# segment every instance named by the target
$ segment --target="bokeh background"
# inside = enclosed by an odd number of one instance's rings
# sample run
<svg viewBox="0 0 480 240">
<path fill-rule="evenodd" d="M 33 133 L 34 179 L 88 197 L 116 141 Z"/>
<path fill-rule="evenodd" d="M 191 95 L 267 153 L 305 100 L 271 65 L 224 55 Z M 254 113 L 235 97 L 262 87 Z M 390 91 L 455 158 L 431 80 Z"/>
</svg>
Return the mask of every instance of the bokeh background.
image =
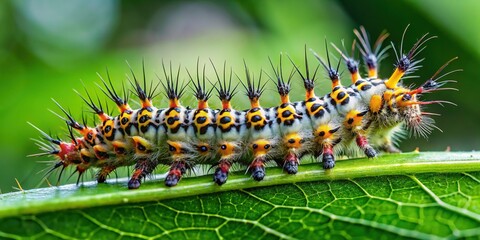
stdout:
<svg viewBox="0 0 480 240">
<path fill-rule="evenodd" d="M 127 60 L 137 73 L 141 74 L 141 61 L 145 60 L 148 80 L 157 81 L 155 73 L 161 74 L 161 60 L 184 66 L 194 71 L 197 57 L 203 65 L 210 57 L 219 67 L 225 60 L 241 77 L 243 58 L 256 73 L 262 68 L 269 70 L 268 55 L 277 61 L 279 52 L 286 52 L 300 65 L 305 44 L 324 56 L 324 40 L 338 44 L 344 39 L 349 46 L 353 38 L 352 29 L 363 24 L 374 39 L 384 29 L 391 33 L 389 40 L 398 45 L 406 25 L 411 24 L 405 38 L 405 46 L 410 47 L 422 34 L 429 32 L 440 37 L 430 42 L 421 56 L 426 58 L 421 69 L 415 74 L 422 78 L 406 80 L 407 83 L 419 83 L 429 77 L 445 62 L 455 56 L 460 57 L 448 69 L 463 68 L 463 72 L 452 75 L 458 82 L 455 86 L 460 92 L 440 92 L 427 97 L 455 102 L 459 106 L 433 106 L 428 110 L 442 114 L 436 120 L 443 133 L 436 131 L 427 139 L 411 138 L 404 140 L 400 146 L 406 152 L 414 149 L 442 151 L 449 147 L 454 151 L 469 151 L 480 148 L 479 70 L 480 62 L 480 20 L 478 16 L 480 2 L 474 0 L 452 1 L 427 0 L 421 1 L 350 1 L 346 0 L 264 1 L 249 0 L 235 1 L 193 1 L 47 0 L 28 0 L 0 1 L 0 135 L 0 192 L 14 191 L 16 177 L 27 190 L 41 183 L 42 174 L 38 172 L 46 167 L 45 163 L 49 158 L 26 158 L 28 154 L 37 153 L 37 148 L 30 139 L 40 135 L 26 123 L 31 122 L 48 132 L 66 139 L 65 123 L 47 110 L 59 111 L 50 98 L 56 99 L 79 119 L 83 113 L 91 119 L 92 115 L 72 89 L 83 90 L 82 81 L 93 96 L 99 94 L 101 99 L 106 99 L 94 84 L 99 82 L 97 72 L 104 76 L 107 66 L 115 84 L 120 87 L 128 72 Z M 266 107 L 279 103 L 273 84 L 269 85 L 263 101 Z M 387 78 L 393 69 L 393 52 L 389 51 L 390 57 L 382 62 L 381 75 Z M 296 80 L 292 96 L 295 101 L 303 99 L 302 84 Z M 322 73 L 317 89 L 322 94 L 328 92 L 330 84 Z M 236 107 L 245 109 L 248 105 L 247 98 L 238 93 L 234 101 Z M 195 102 L 189 91 L 183 100 L 188 106 Z M 165 106 L 165 98 L 161 95 L 153 101 L 159 106 Z M 214 77 L 208 64 L 207 75 Z M 114 103 L 108 103 L 109 109 L 115 110 Z M 349 83 L 348 75 L 344 73 L 344 82 Z M 212 106 L 219 107 L 218 101 Z"/>
</svg>

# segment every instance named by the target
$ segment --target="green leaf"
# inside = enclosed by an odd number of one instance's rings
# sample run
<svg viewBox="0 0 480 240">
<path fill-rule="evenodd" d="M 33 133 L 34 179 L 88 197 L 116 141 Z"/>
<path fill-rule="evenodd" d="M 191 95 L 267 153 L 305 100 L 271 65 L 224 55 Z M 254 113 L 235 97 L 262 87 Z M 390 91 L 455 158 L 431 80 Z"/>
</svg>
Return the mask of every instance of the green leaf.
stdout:
<svg viewBox="0 0 480 240">
<path fill-rule="evenodd" d="M 211 176 L 184 178 L 177 187 L 169 188 L 164 187 L 161 179 L 145 182 L 139 190 L 127 190 L 125 181 L 112 181 L 107 184 L 86 183 L 82 186 L 69 185 L 11 193 L 0 195 L 0 237 L 23 238 L 101 238 L 105 239 L 122 238 L 240 238 L 244 239 L 273 238 L 395 238 L 421 238 L 425 239 L 446 238 L 480 238 L 480 153 L 414 153 L 387 155 L 374 159 L 359 159 L 341 160 L 333 170 L 323 171 L 318 163 L 301 165 L 296 176 L 286 175 L 276 168 L 267 168 L 267 179 L 257 183 L 242 173 L 231 174 L 226 185 L 220 187 L 213 184 Z"/>
</svg>

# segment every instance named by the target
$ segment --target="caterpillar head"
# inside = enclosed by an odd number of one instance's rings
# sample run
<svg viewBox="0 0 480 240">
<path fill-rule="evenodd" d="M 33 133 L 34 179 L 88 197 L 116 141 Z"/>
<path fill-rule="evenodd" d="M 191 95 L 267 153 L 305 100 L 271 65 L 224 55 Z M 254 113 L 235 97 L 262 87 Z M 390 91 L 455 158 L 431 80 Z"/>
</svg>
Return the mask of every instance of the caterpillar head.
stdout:
<svg viewBox="0 0 480 240">
<path fill-rule="evenodd" d="M 430 117 L 438 114 L 423 111 L 426 105 L 437 104 L 443 105 L 444 104 L 450 104 L 455 105 L 454 103 L 442 100 L 422 101 L 421 98 L 425 94 L 443 90 L 456 90 L 458 89 L 444 87 L 444 85 L 450 82 L 456 82 L 452 80 L 444 80 L 440 81 L 440 79 L 452 73 L 461 71 L 461 69 L 454 70 L 437 77 L 438 74 L 451 62 L 457 58 L 457 56 L 446 63 L 430 78 L 423 83 L 420 87 L 413 89 L 409 89 L 398 87 L 392 92 L 394 92 L 390 99 L 390 106 L 394 105 L 397 109 L 399 114 L 408 127 L 413 133 L 416 136 L 421 136 L 426 137 L 435 128 L 441 131 L 438 127 L 435 126 L 435 121 Z"/>
<path fill-rule="evenodd" d="M 39 148 L 40 148 L 41 152 L 39 153 L 29 155 L 29 157 L 35 157 L 40 156 L 51 155 L 55 156 L 57 160 L 53 166 L 54 167 L 48 167 L 49 169 L 44 176 L 46 177 L 50 175 L 53 171 L 61 167 L 60 174 L 59 172 L 57 183 L 57 185 L 60 181 L 62 174 L 67 167 L 71 165 L 77 165 L 77 168 L 80 164 L 85 163 L 85 161 L 80 153 L 81 144 L 80 143 L 81 139 L 74 137 L 72 128 L 67 124 L 71 140 L 71 142 L 66 142 L 59 139 L 55 139 L 34 125 L 28 122 L 32 127 L 39 131 L 42 137 L 39 139 L 32 139 Z"/>
</svg>

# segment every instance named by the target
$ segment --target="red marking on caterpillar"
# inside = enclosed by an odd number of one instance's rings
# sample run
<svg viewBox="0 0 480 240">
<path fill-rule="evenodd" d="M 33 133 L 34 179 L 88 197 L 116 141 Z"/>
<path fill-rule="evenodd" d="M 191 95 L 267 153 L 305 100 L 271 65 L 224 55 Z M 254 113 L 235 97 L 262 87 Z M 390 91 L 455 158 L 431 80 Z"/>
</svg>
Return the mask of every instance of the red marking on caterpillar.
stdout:
<svg viewBox="0 0 480 240">
<path fill-rule="evenodd" d="M 326 60 L 312 51 L 319 65 L 311 72 L 305 47 L 304 71 L 288 57 L 294 70 L 285 76 L 281 54 L 278 67 L 269 59 L 273 74 L 261 72 L 257 75 L 253 74 L 245 64 L 245 76 L 239 78 L 251 103 L 251 108 L 243 111 L 235 110 L 231 103 L 239 85 L 232 84 L 233 70 L 228 71 L 225 62 L 222 71 L 218 71 L 214 63 L 210 61 L 217 81 L 211 89 L 207 89 L 206 65 L 201 68 L 197 60 L 196 75 L 186 71 L 189 80 L 188 84 L 180 84 L 182 71 L 162 62 L 163 75 L 157 85 L 147 85 L 143 64 L 143 82 L 138 80 L 133 70 L 130 83 L 140 101 L 141 108 L 133 109 L 129 106 L 127 88 L 122 88 L 123 98 L 113 86 L 107 71 L 107 80 L 101 78 L 100 90 L 116 104 L 120 112 L 116 117 L 107 115 L 100 104 L 95 103 L 87 91 L 85 97 L 78 93 L 85 102 L 97 115 L 102 123 L 94 127 L 79 123 L 55 101 L 65 116 L 61 117 L 68 126 L 70 141 L 56 140 L 33 125 L 42 135 L 41 140 L 35 140 L 42 152 L 31 156 L 52 155 L 56 157 L 56 163 L 47 174 L 61 167 L 58 182 L 66 168 L 74 167 L 79 178 L 88 169 L 98 169 L 97 182 L 104 182 L 112 171 L 122 166 L 135 166 L 128 187 L 132 189 L 139 188 L 143 179 L 159 165 L 171 166 L 164 183 L 168 186 L 176 186 L 186 172 L 198 165 L 209 165 L 214 169 L 213 180 L 218 185 L 226 184 L 232 164 L 244 165 L 255 181 L 262 181 L 266 175 L 265 165 L 272 160 L 288 174 L 296 174 L 303 155 L 310 154 L 323 163 L 324 170 L 335 167 L 335 155 L 349 153 L 352 149 L 370 158 L 377 156 L 377 151 L 399 152 L 393 143 L 395 134 L 402 128 L 410 129 L 414 134 L 426 137 L 436 127 L 430 113 L 423 111 L 424 105 L 450 103 L 442 100 L 421 101 L 423 94 L 443 90 L 455 90 L 443 86 L 452 81 L 440 79 L 460 69 L 441 74 L 442 70 L 455 58 L 446 63 L 430 78 L 415 88 L 402 87 L 400 80 L 420 67 L 417 57 L 431 38 L 425 33 L 407 52 L 403 51 L 403 35 L 399 51 L 392 45 L 396 58 L 395 70 L 388 79 L 378 78 L 378 64 L 389 48 L 381 45 L 389 35 L 383 32 L 372 46 L 364 27 L 354 31 L 357 38 L 352 45 L 352 53 L 342 52 L 338 47 L 333 46 L 341 56 L 338 62 L 333 64 L 326 44 Z M 275 83 L 281 102 L 279 106 L 265 108 L 259 103 L 267 82 L 264 75 Z M 315 84 L 319 66 L 324 69 L 332 83 L 331 93 L 320 97 L 315 95 Z M 289 96 L 292 81 L 297 78 L 302 80 L 306 92 L 304 101 L 291 102 Z M 179 102 L 189 83 L 199 103 L 195 109 L 185 107 Z M 151 103 L 159 86 L 163 87 L 163 92 L 169 100 L 169 105 L 164 108 L 158 108 Z M 339 71 L 340 61 L 344 61 L 350 74 L 352 84 L 348 87 L 341 84 Z M 359 61 L 354 59 L 356 47 L 360 52 L 368 72 L 368 77 L 362 77 L 359 70 Z M 217 110 L 209 108 L 208 101 L 214 89 L 223 107 Z"/>
</svg>

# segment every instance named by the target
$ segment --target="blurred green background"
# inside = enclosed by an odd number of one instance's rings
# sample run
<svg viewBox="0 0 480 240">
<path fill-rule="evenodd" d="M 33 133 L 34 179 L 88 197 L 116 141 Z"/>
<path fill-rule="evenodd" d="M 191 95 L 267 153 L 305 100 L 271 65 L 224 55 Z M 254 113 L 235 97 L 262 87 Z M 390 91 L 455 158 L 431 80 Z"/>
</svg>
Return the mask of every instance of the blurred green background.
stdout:
<svg viewBox="0 0 480 240">
<path fill-rule="evenodd" d="M 155 73 L 162 74 L 160 66 L 162 59 L 194 70 L 196 59 L 200 58 L 202 65 L 210 58 L 219 66 L 226 60 L 238 75 L 243 76 L 242 62 L 243 58 L 256 73 L 262 68 L 269 70 L 267 56 L 277 60 L 279 52 L 287 52 L 300 65 L 305 44 L 324 56 L 324 39 L 339 44 L 343 38 L 349 46 L 353 38 L 352 29 L 364 24 L 373 39 L 384 29 L 391 33 L 389 40 L 399 44 L 403 30 L 411 24 L 405 38 L 405 46 L 410 47 L 422 34 L 429 32 L 440 37 L 428 43 L 428 47 L 420 56 L 426 58 L 417 74 L 422 78 L 405 80 L 408 84 L 419 83 L 429 77 L 445 62 L 455 56 L 459 56 L 459 60 L 451 64 L 450 69 L 463 68 L 464 72 L 452 75 L 458 82 L 455 86 L 460 92 L 439 92 L 426 98 L 453 101 L 459 106 L 431 106 L 429 110 L 443 115 L 435 120 L 444 133 L 436 131 L 427 139 L 409 137 L 400 144 L 401 150 L 408 151 L 418 147 L 422 150 L 445 150 L 449 145 L 453 151 L 478 150 L 480 145 L 480 111 L 478 106 L 480 86 L 478 75 L 480 60 L 480 20 L 478 16 L 480 2 L 475 0 L 453 1 L 430 0 L 426 1 L 310 1 L 159 1 L 75 0 L 71 1 L 53 0 L 22 0 L 18 1 L 0 1 L 0 72 L 1 90 L 0 99 L 1 123 L 0 191 L 12 192 L 16 177 L 24 188 L 32 188 L 41 182 L 42 174 L 37 173 L 47 166 L 43 162 L 51 158 L 27 158 L 26 155 L 38 152 L 30 138 L 40 136 L 27 122 L 31 122 L 48 132 L 66 139 L 65 124 L 46 109 L 58 110 L 50 98 L 56 99 L 79 119 L 83 113 L 91 117 L 86 107 L 72 89 L 82 90 L 82 80 L 92 94 L 99 94 L 101 99 L 106 99 L 94 85 L 98 81 L 97 72 L 104 76 L 106 66 L 115 84 L 120 87 L 128 71 L 127 60 L 140 75 L 142 59 L 146 61 L 147 79 L 156 81 Z M 263 99 L 264 106 L 272 106 L 280 100 L 271 83 Z M 390 56 L 381 64 L 381 76 L 388 77 L 393 69 L 393 52 L 389 51 Z M 298 81 L 293 84 L 293 100 L 303 100 L 302 84 Z M 241 109 L 248 107 L 248 99 L 239 93 L 234 99 L 235 106 Z M 317 88 L 318 93 L 328 93 L 330 83 L 322 75 Z M 165 98 L 161 95 L 153 101 L 159 106 L 165 106 Z M 194 100 L 189 91 L 183 102 L 192 106 Z M 211 68 L 207 65 L 207 74 L 213 78 Z M 116 110 L 113 103 L 108 103 L 110 110 Z M 344 82 L 349 83 L 348 75 L 344 74 Z M 215 98 L 213 107 L 220 106 Z"/>
</svg>

